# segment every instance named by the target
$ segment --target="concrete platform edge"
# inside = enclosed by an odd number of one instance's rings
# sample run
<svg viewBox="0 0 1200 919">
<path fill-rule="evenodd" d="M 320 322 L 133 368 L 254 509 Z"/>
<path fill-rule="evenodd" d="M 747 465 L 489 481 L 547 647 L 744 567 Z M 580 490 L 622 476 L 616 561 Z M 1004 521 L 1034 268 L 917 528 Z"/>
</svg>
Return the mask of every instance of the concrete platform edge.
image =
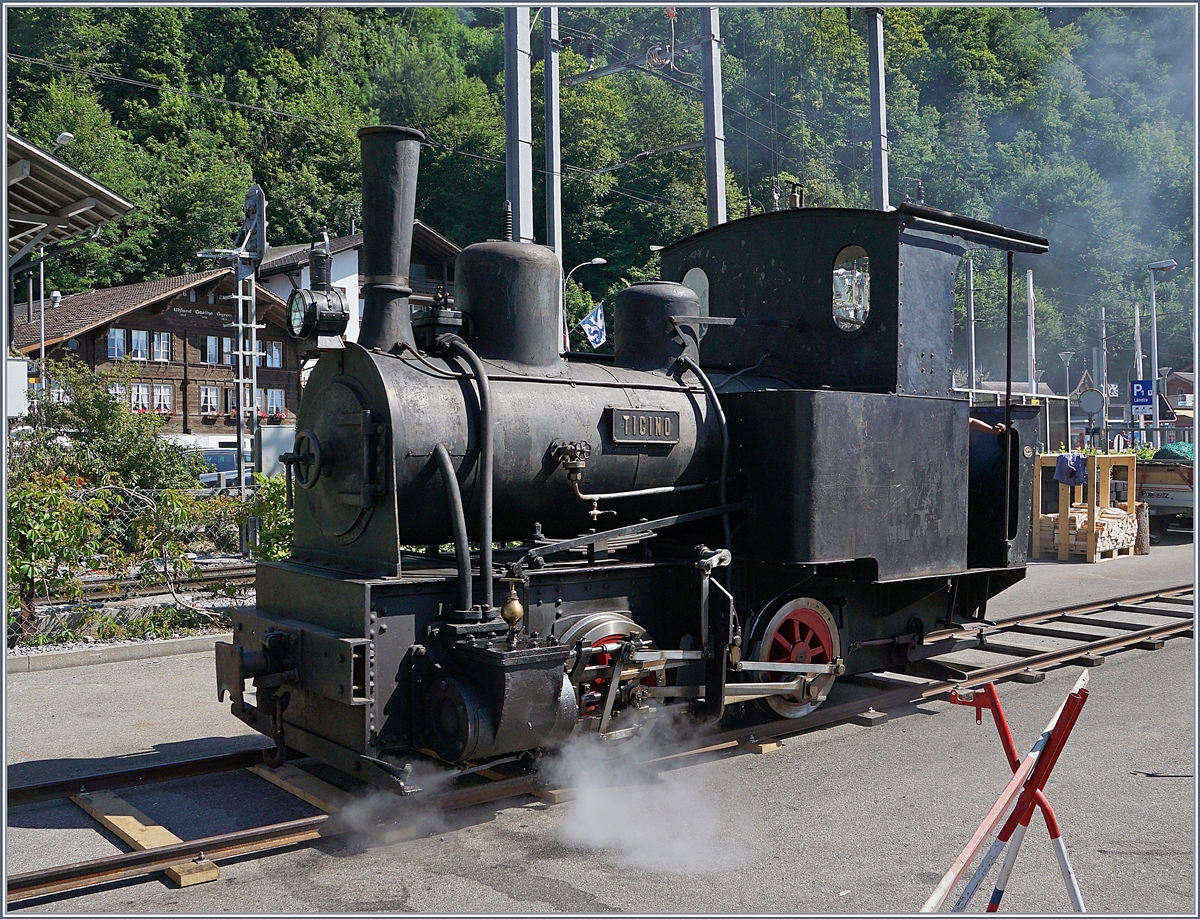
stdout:
<svg viewBox="0 0 1200 919">
<path fill-rule="evenodd" d="M 13 655 L 7 656 L 7 673 L 26 673 L 74 667 L 212 651 L 215 641 L 232 641 L 232 633 L 216 635 L 207 635 L 163 640 L 68 651 Z"/>
</svg>

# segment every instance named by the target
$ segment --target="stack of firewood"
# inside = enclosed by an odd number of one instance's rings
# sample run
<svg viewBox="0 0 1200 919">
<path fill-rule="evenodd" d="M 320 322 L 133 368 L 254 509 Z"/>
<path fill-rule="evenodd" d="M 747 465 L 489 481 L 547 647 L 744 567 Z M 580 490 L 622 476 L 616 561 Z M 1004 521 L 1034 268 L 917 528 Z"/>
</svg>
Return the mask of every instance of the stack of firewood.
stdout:
<svg viewBox="0 0 1200 919">
<path fill-rule="evenodd" d="M 1136 516 L 1128 512 L 1126 502 L 1122 502 L 1115 507 L 1096 508 L 1096 552 L 1102 552 L 1133 547 L 1137 532 Z M 1069 552 L 1086 555 L 1089 535 L 1088 516 L 1088 506 L 1082 503 L 1072 504 L 1068 517 L 1068 534 Z M 1039 551 L 1052 551 L 1058 546 L 1059 514 L 1042 514 L 1039 518 Z"/>
</svg>

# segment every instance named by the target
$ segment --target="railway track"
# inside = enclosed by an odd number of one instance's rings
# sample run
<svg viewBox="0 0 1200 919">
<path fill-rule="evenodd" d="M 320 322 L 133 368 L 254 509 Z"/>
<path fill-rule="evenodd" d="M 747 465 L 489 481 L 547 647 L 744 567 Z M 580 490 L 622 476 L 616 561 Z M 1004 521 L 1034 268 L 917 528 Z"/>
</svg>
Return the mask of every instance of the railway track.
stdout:
<svg viewBox="0 0 1200 919">
<path fill-rule="evenodd" d="M 148 583 L 140 577 L 117 577 L 101 576 L 85 578 L 82 583 L 82 597 L 87 600 L 128 598 L 136 596 L 153 596 L 170 593 L 170 588 L 165 584 Z M 178 579 L 173 582 L 176 592 L 205 589 L 216 586 L 240 586 L 254 583 L 256 574 L 256 564 L 244 564 L 203 569 L 191 577 Z M 35 601 L 37 606 L 60 605 L 61 600 L 40 598 Z"/>
<path fill-rule="evenodd" d="M 902 679 L 884 673 L 864 676 L 865 682 L 885 688 L 861 699 L 823 708 L 798 721 L 779 721 L 700 736 L 671 753 L 644 761 L 646 767 L 662 769 L 682 764 L 692 757 L 782 738 L 848 721 L 872 710 L 879 712 L 1008 678 L 1041 679 L 1048 668 L 1074 662 L 1094 667 L 1106 653 L 1127 648 L 1157 649 L 1170 637 L 1194 635 L 1194 596 L 1192 585 L 1023 615 L 997 623 L 975 623 L 925 636 L 927 643 L 946 638 L 1005 659 L 989 665 L 929 659 L 947 671 L 946 678 Z M 191 862 L 212 862 L 299 845 L 343 831 L 330 813 L 9 876 L 7 880 L 8 903 L 59 894 L 159 872 Z M 7 804 L 11 808 L 78 795 L 243 769 L 260 762 L 263 750 L 249 751 L 47 783 L 8 788 Z M 477 770 L 471 785 L 399 800 L 420 801 L 420 806 L 450 811 L 524 795 L 549 793 L 532 770 L 511 775 Z M 1044 650 L 1017 643 L 1022 638 L 1063 640 L 1072 644 Z M 1124 614 L 1136 614 L 1143 622 L 1128 621 Z"/>
</svg>

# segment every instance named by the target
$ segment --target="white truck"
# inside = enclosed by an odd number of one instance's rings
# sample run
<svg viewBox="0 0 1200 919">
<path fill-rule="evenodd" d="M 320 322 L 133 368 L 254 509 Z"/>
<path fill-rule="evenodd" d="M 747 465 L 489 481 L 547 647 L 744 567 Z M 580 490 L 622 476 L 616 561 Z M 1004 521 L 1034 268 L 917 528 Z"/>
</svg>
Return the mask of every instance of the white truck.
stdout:
<svg viewBox="0 0 1200 919">
<path fill-rule="evenodd" d="M 1157 542 L 1165 535 L 1169 526 L 1180 515 L 1186 514 L 1190 519 L 1194 511 L 1194 465 L 1186 460 L 1168 459 L 1138 460 L 1137 467 L 1137 500 L 1149 505 L 1150 517 L 1151 540 Z"/>
</svg>

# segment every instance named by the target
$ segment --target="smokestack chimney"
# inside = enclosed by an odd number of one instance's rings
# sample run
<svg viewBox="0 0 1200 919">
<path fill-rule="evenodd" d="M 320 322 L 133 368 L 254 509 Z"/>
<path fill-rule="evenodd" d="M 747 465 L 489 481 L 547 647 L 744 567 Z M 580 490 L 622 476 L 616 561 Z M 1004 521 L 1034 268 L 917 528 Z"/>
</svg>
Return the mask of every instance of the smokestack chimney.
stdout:
<svg viewBox="0 0 1200 919">
<path fill-rule="evenodd" d="M 425 139 L 422 133 L 411 128 L 383 125 L 361 128 L 359 132 L 362 166 L 362 221 L 363 243 L 360 260 L 364 307 L 358 343 L 364 347 L 388 350 L 399 341 L 414 345 L 409 308 L 409 275 L 420 143 Z"/>
</svg>

